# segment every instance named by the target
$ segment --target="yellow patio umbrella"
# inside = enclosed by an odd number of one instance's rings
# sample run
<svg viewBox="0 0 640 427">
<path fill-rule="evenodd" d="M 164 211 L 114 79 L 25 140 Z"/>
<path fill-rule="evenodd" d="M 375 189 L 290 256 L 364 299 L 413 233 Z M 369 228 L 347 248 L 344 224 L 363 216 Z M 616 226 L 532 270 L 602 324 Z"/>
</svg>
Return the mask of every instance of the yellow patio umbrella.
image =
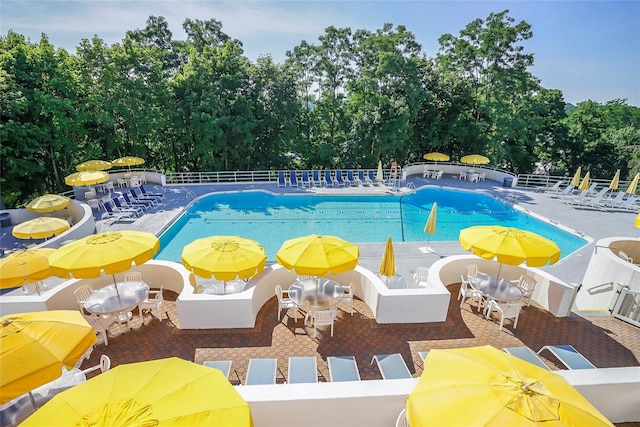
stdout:
<svg viewBox="0 0 640 427">
<path fill-rule="evenodd" d="M 82 171 L 71 174 L 65 177 L 65 184 L 72 186 L 81 186 L 97 184 L 107 181 L 109 178 L 109 173 L 102 171 Z"/>
<path fill-rule="evenodd" d="M 308 235 L 285 241 L 276 254 L 276 261 L 289 270 L 295 270 L 296 274 L 305 275 L 323 276 L 330 273 L 336 274 L 351 270 L 357 266 L 359 255 L 359 247 L 335 236 Z"/>
<path fill-rule="evenodd" d="M 436 152 L 429 152 L 431 153 L 424 154 L 423 158 L 426 160 L 433 161 L 447 161 L 451 158 L 447 155 L 442 153 Z"/>
<path fill-rule="evenodd" d="M 45 213 L 51 212 L 63 209 L 71 203 L 71 199 L 68 197 L 56 194 L 44 194 L 44 195 L 37 197 L 28 203 L 26 206 L 27 209 L 34 212 Z"/>
<path fill-rule="evenodd" d="M 496 259 L 500 264 L 497 276 L 499 280 L 501 264 L 518 265 L 525 263 L 529 266 L 538 267 L 555 263 L 560 259 L 561 251 L 556 243 L 535 233 L 519 229 L 493 225 L 495 226 L 475 226 L 466 228 L 460 231 L 459 242 L 464 249 L 484 259 Z"/>
<path fill-rule="evenodd" d="M 121 157 L 112 161 L 111 163 L 115 166 L 121 167 L 130 166 L 135 166 L 140 165 L 145 163 L 145 160 L 143 158 L 132 156 L 124 156 L 126 157 Z"/>
<path fill-rule="evenodd" d="M 581 167 L 578 167 L 578 168 L 574 174 L 574 175 L 570 183 L 573 187 L 577 187 L 579 185 L 581 177 Z"/>
<path fill-rule="evenodd" d="M 476 165 L 480 165 L 487 164 L 491 161 L 486 157 L 481 155 L 475 154 L 471 154 L 473 155 L 468 155 L 461 158 L 460 160 L 462 163 Z"/>
<path fill-rule="evenodd" d="M 377 172 L 375 177 L 377 181 L 383 181 L 384 179 L 383 169 L 381 161 L 378 162 Z"/>
<path fill-rule="evenodd" d="M 618 169 L 615 174 L 608 188 L 612 190 L 617 190 L 619 185 L 620 171 L 620 169 Z"/>
<path fill-rule="evenodd" d="M 77 171 L 102 171 L 110 169 L 113 167 L 112 163 L 108 161 L 100 160 L 89 160 L 84 162 L 77 165 L 76 168 Z"/>
<path fill-rule="evenodd" d="M 588 190 L 589 186 L 589 184 L 590 172 L 587 172 L 578 187 L 579 190 Z"/>
<path fill-rule="evenodd" d="M 26 249 L 15 252 L 0 260 L 0 288 L 10 288 L 24 285 L 25 281 L 31 283 L 46 279 L 47 278 L 53 276 L 49 266 L 48 257 L 55 252 L 55 249 L 44 248 L 40 249 Z"/>
<path fill-rule="evenodd" d="M 379 273 L 384 276 L 388 278 L 394 276 L 396 272 L 395 259 L 394 251 L 391 237 L 388 237 L 382 259 L 379 269 Z"/>
<path fill-rule="evenodd" d="M 147 261 L 151 260 L 160 247 L 159 239 L 152 233 L 126 230 L 91 235 L 75 241 L 61 247 L 49 257 L 49 262 L 52 273 L 56 276 L 68 279 L 71 275 L 76 278 L 99 278 L 103 270 L 107 274 L 114 274 L 128 270 L 132 267 L 132 263 L 140 265 Z"/>
<path fill-rule="evenodd" d="M 429 246 L 430 236 L 436 233 L 437 211 L 437 204 L 435 201 L 430 212 L 427 220 L 425 224 L 424 231 L 428 236 L 427 247 L 427 251 L 434 252 Z"/>
<path fill-rule="evenodd" d="M 265 267 L 267 256 L 262 245 L 253 240 L 236 236 L 212 236 L 206 238 L 198 239 L 185 246 L 182 253 L 182 262 L 184 266 L 198 276 L 205 278 L 215 277 L 216 279 L 225 281 L 238 279 L 246 279 L 260 273 Z"/>
<path fill-rule="evenodd" d="M 66 220 L 59 218 L 47 216 L 48 217 L 40 217 L 20 223 L 13 228 L 12 233 L 13 236 L 21 239 L 37 239 L 48 238 L 62 233 L 70 228 L 70 224 Z"/>
<path fill-rule="evenodd" d="M 424 361 L 424 370 L 415 388 L 408 396 L 406 406 L 406 417 L 411 427 L 430 426 L 554 426 L 614 426 L 563 377 L 488 345 L 477 347 L 431 350 Z"/>
<path fill-rule="evenodd" d="M 632 194 L 632 195 L 636 193 L 638 182 L 640 178 L 640 173 L 636 173 L 636 174 L 633 179 L 626 191 L 628 194 Z"/>
<path fill-rule="evenodd" d="M 96 342 L 96 336 L 93 329 L 78 310 L 50 310 L 37 312 L 12 314 L 0 317 L 0 404 L 3 404 L 42 385 L 59 378 L 62 373 L 62 367 L 72 369 L 84 352 Z M 42 425 L 51 425 L 50 419 Z"/>
<path fill-rule="evenodd" d="M 245 426 L 253 426 L 250 406 L 230 383 L 221 371 L 178 358 L 174 357 L 136 363 L 122 364 L 58 394 L 23 422 L 21 427 L 49 425 L 53 419 L 58 427 L 83 425 L 90 426 Z"/>
</svg>

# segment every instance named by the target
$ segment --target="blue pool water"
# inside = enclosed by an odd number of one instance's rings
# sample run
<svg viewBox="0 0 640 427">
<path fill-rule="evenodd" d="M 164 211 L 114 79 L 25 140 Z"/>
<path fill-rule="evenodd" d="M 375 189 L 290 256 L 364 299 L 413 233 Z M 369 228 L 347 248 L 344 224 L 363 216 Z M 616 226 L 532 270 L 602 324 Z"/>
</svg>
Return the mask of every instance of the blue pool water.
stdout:
<svg viewBox="0 0 640 427">
<path fill-rule="evenodd" d="M 180 262 L 183 247 L 196 239 L 216 235 L 236 235 L 256 240 L 263 245 L 270 261 L 275 260 L 276 253 L 285 240 L 310 234 L 334 235 L 352 242 L 385 242 L 390 235 L 394 242 L 423 242 L 428 239 L 423 229 L 433 203 L 437 201 L 437 233 L 430 237 L 430 241 L 457 241 L 461 229 L 476 225 L 500 225 L 528 230 L 544 236 L 557 243 L 564 257 L 586 244 L 585 240 L 515 209 L 511 206 L 485 195 L 467 192 L 434 188 L 425 188 L 406 195 L 345 196 L 311 195 L 276 195 L 261 191 L 239 192 L 213 194 L 198 201 L 166 231 L 160 236 L 161 250 L 154 258 Z"/>
</svg>

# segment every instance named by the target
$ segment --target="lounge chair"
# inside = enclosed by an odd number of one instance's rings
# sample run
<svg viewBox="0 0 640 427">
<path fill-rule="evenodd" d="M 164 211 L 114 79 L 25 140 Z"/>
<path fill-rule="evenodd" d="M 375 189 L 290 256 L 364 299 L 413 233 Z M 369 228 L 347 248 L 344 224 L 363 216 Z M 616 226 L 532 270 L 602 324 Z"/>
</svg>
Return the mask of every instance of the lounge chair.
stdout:
<svg viewBox="0 0 640 427">
<path fill-rule="evenodd" d="M 357 174 L 357 176 L 356 180 L 358 184 L 364 186 L 369 185 L 369 184 L 365 176 L 365 172 L 363 170 L 359 170 Z"/>
<path fill-rule="evenodd" d="M 338 186 L 345 186 L 345 182 L 342 176 L 342 170 L 337 170 L 335 176 L 335 184 Z"/>
<path fill-rule="evenodd" d="M 372 185 L 376 186 L 382 184 L 382 182 L 380 181 L 375 177 L 376 171 L 370 170 L 368 172 L 367 179 L 371 184 Z"/>
<path fill-rule="evenodd" d="M 131 212 L 119 212 L 115 211 L 110 202 L 103 202 L 102 204 L 105 211 L 100 218 L 103 220 L 112 219 L 117 222 L 123 220 L 135 221 L 137 217 L 135 213 Z"/>
<path fill-rule="evenodd" d="M 290 171 L 289 176 L 289 180 L 291 188 L 292 187 L 298 187 L 297 171 Z"/>
<path fill-rule="evenodd" d="M 429 351 L 419 351 L 417 352 L 422 361 L 423 363 L 428 355 Z"/>
<path fill-rule="evenodd" d="M 561 201 L 565 203 L 569 203 L 573 202 L 580 203 L 583 201 L 587 200 L 591 197 L 588 194 L 588 190 L 579 190 L 581 191 L 577 194 L 561 195 L 557 197 L 559 201 Z"/>
<path fill-rule="evenodd" d="M 154 198 L 145 197 L 141 195 L 136 193 L 134 188 L 130 188 L 129 191 L 131 197 L 140 202 L 150 203 L 148 204 L 151 206 L 156 206 L 159 202 Z"/>
<path fill-rule="evenodd" d="M 575 208 L 596 209 L 602 209 L 601 204 L 609 188 L 602 188 L 595 196 L 586 198 L 582 201 L 569 201 L 568 204 Z"/>
<path fill-rule="evenodd" d="M 602 201 L 600 204 L 603 207 L 613 207 L 618 206 L 624 203 L 627 193 L 623 191 L 619 191 L 616 195 L 615 197 L 611 197 Z"/>
<path fill-rule="evenodd" d="M 125 201 L 121 201 L 119 197 L 113 197 L 111 200 L 115 205 L 117 212 L 132 212 L 138 217 L 142 216 L 144 213 L 143 207 L 139 206 L 127 205 Z"/>
<path fill-rule="evenodd" d="M 288 376 L 288 384 L 303 383 L 316 383 L 318 382 L 316 357 L 289 357 Z"/>
<path fill-rule="evenodd" d="M 251 358 L 248 365 L 246 378 L 245 381 L 245 385 L 267 385 L 276 383 L 277 359 L 273 358 Z"/>
<path fill-rule="evenodd" d="M 164 201 L 165 200 L 165 196 L 163 194 L 159 193 L 153 193 L 147 192 L 145 188 L 141 185 L 142 186 L 138 187 L 141 192 L 145 197 L 149 197 L 156 198 L 160 201 Z"/>
<path fill-rule="evenodd" d="M 284 171 L 278 171 L 278 179 L 277 181 L 278 187 L 284 187 L 286 186 L 286 182 L 285 173 Z"/>
<path fill-rule="evenodd" d="M 347 171 L 347 176 L 345 180 L 345 183 L 350 186 L 358 186 L 358 182 L 354 176 L 352 169 Z"/>
<path fill-rule="evenodd" d="M 546 349 L 553 354 L 557 359 L 569 369 L 596 369 L 596 366 L 594 365 L 580 353 L 571 345 L 547 345 L 549 346 L 544 346 L 536 353 L 539 354 Z"/>
<path fill-rule="evenodd" d="M 318 187 L 322 186 L 322 181 L 320 175 L 320 171 L 316 170 L 313 170 L 312 173 L 312 182 L 313 186 L 318 186 Z"/>
<path fill-rule="evenodd" d="M 226 378 L 228 378 L 231 370 L 232 362 L 231 360 L 217 360 L 215 361 L 205 361 L 204 360 L 203 365 L 208 367 L 220 370 Z"/>
<path fill-rule="evenodd" d="M 638 198 L 634 196 L 632 196 L 627 199 L 620 205 L 616 206 L 608 206 L 607 209 L 609 210 L 629 212 L 638 212 L 640 209 L 640 205 L 637 204 Z"/>
<path fill-rule="evenodd" d="M 326 358 L 329 370 L 330 380 L 332 382 L 360 381 L 361 379 L 355 358 L 354 356 L 330 356 Z"/>
<path fill-rule="evenodd" d="M 331 170 L 325 170 L 324 173 L 324 181 L 326 186 L 330 186 L 328 185 L 334 186 L 334 182 L 331 176 Z"/>
<path fill-rule="evenodd" d="M 528 347 L 525 346 L 521 347 L 512 347 L 502 348 L 502 350 L 509 354 L 535 365 L 543 369 L 551 371 L 551 370 L 538 356 L 535 352 Z"/>
<path fill-rule="evenodd" d="M 302 187 L 311 187 L 311 182 L 309 176 L 309 171 L 305 171 L 302 171 L 301 181 L 302 185 Z"/>
<path fill-rule="evenodd" d="M 571 195 L 575 187 L 573 185 L 569 185 L 562 190 L 549 190 L 544 192 L 544 194 L 548 195 L 549 197 L 556 198 L 558 197 Z"/>
<path fill-rule="evenodd" d="M 152 203 L 147 200 L 142 200 L 134 198 L 129 194 L 126 192 L 122 192 L 122 196 L 129 205 L 142 206 L 146 209 L 147 209 L 151 206 L 153 206 L 153 203 Z"/>
<path fill-rule="evenodd" d="M 398 353 L 390 354 L 374 355 L 371 361 L 372 365 L 375 360 L 382 375 L 383 379 L 387 380 L 392 379 L 396 379 L 413 378 L 402 356 Z"/>
</svg>

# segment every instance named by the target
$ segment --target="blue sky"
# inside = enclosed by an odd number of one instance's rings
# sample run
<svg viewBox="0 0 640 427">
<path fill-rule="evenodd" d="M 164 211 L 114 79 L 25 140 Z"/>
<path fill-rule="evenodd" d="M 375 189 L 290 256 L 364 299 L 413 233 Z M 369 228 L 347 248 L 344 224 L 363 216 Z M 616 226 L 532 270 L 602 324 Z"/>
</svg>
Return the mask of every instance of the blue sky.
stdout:
<svg viewBox="0 0 640 427">
<path fill-rule="evenodd" d="M 524 43 L 525 51 L 535 55 L 535 65 L 530 71 L 542 80 L 543 87 L 562 90 L 566 101 L 574 104 L 589 99 L 602 103 L 619 98 L 626 98 L 630 105 L 640 106 L 640 1 L 452 1 L 216 1 L 140 0 L 116 1 L 1 0 L 0 5 L 0 29 L 3 36 L 11 29 L 37 42 L 44 32 L 56 47 L 61 47 L 73 53 L 80 40 L 96 35 L 109 44 L 120 42 L 126 31 L 144 27 L 149 15 L 162 16 L 168 21 L 174 39 L 185 40 L 182 23 L 187 18 L 205 20 L 214 18 L 222 22 L 224 32 L 244 42 L 245 54 L 252 60 L 269 53 L 277 62 L 283 62 L 286 52 L 304 40 L 315 45 L 327 26 L 374 30 L 386 23 L 405 26 L 415 35 L 427 56 L 435 56 L 439 47 L 438 38 L 446 32 L 457 36 L 466 24 L 477 18 L 485 19 L 491 13 L 508 9 L 516 22 L 523 20 L 531 24 L 534 36 Z"/>
</svg>

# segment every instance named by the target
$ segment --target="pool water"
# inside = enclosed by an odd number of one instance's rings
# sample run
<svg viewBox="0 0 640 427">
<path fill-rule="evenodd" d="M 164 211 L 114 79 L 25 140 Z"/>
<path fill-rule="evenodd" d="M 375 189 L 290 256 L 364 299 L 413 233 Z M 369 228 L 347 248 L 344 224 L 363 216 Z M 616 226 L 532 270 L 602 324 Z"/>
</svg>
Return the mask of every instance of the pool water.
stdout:
<svg viewBox="0 0 640 427">
<path fill-rule="evenodd" d="M 256 240 L 264 246 L 270 261 L 275 261 L 276 253 L 285 240 L 310 234 L 334 235 L 352 242 L 385 242 L 390 235 L 394 242 L 425 242 L 428 236 L 424 232 L 424 226 L 434 202 L 437 202 L 437 233 L 430 236 L 430 241 L 457 241 L 461 229 L 476 225 L 498 225 L 518 228 L 534 232 L 553 240 L 560 248 L 563 257 L 587 244 L 585 240 L 485 195 L 469 192 L 436 188 L 424 188 L 410 194 L 401 195 L 349 196 L 315 195 L 277 195 L 261 191 L 218 193 L 207 196 L 197 201 L 173 224 L 160 237 L 161 249 L 154 259 L 181 262 L 181 254 L 184 246 L 197 239 L 214 235 L 236 235 Z"/>
</svg>

